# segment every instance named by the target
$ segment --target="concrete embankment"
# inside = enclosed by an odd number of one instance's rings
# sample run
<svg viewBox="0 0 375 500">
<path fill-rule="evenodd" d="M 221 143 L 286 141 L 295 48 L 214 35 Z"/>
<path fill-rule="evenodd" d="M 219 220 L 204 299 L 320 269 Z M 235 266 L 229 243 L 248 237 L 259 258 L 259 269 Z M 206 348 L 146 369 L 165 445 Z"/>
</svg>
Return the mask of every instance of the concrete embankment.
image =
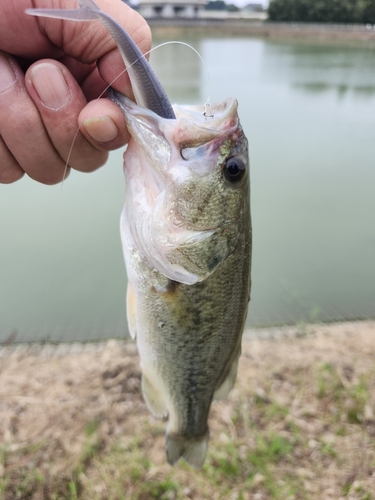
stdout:
<svg viewBox="0 0 375 500">
<path fill-rule="evenodd" d="M 322 40 L 375 41 L 375 25 L 326 24 L 308 23 L 274 23 L 272 22 L 235 18 L 229 19 L 196 19 L 192 20 L 184 19 L 148 19 L 154 35 L 166 34 L 176 36 L 182 34 L 192 33 L 207 34 L 214 36 L 220 37 L 224 35 L 243 36 L 249 36 L 273 38 L 296 38 L 316 40 Z"/>
</svg>

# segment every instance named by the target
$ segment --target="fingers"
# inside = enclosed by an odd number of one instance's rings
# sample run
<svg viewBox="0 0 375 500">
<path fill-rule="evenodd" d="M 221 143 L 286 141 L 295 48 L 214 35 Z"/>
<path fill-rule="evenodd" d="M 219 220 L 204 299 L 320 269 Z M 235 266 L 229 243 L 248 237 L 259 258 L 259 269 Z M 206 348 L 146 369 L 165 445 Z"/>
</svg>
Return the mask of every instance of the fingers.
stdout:
<svg viewBox="0 0 375 500">
<path fill-rule="evenodd" d="M 24 172 L 18 164 L 16 160 L 10 152 L 3 140 L 0 137 L 0 183 L 5 184 L 9 184 L 14 182 L 20 179 L 24 174 Z"/>
<path fill-rule="evenodd" d="M 119 147 L 125 143 L 125 139 L 118 129 L 116 125 L 111 123 L 110 116 L 107 120 L 107 133 L 102 139 L 109 144 L 105 146 L 100 143 L 96 146 L 95 139 L 91 144 L 78 129 L 78 116 L 86 105 L 86 100 L 81 89 L 67 68 L 57 61 L 47 60 L 36 63 L 30 67 L 26 74 L 26 88 L 38 111 L 49 138 L 51 144 L 64 162 L 68 162 L 70 167 L 83 172 L 91 172 L 103 165 L 106 161 L 108 156 L 107 151 L 113 147 Z"/>
<path fill-rule="evenodd" d="M 90 102 L 82 111 L 79 117 L 79 124 L 82 132 L 90 143 L 97 149 L 103 151 L 107 151 L 117 149 L 123 146 L 128 142 L 130 136 L 126 128 L 124 117 L 120 108 L 110 100 L 105 99 Z"/>
<path fill-rule="evenodd" d="M 46 184 L 55 184 L 68 175 L 70 167 L 85 172 L 93 171 L 106 162 L 108 151 L 123 146 L 129 138 L 122 113 L 118 107 L 108 99 L 86 102 L 103 91 L 124 69 L 123 61 L 112 38 L 105 28 L 97 23 L 77 23 L 23 16 L 24 7 L 34 6 L 39 7 L 47 6 L 44 1 L 19 0 L 21 3 L 9 3 L 0 22 L 1 33 L 0 48 L 16 55 L 36 59 L 43 57 L 59 57 L 64 54 L 64 65 L 56 60 L 42 59 L 32 65 L 24 75 L 15 59 L 0 50 L 0 183 L 16 182 L 26 172 L 31 178 Z M 151 43 L 150 29 L 143 19 L 120 0 L 97 0 L 99 6 L 124 26 L 143 52 L 149 50 Z M 127 73 L 125 72 L 114 82 L 113 87 L 132 98 L 132 92 Z M 75 8 L 75 0 L 67 0 L 67 7 Z M 59 0 L 50 0 L 51 6 L 59 7 Z"/>
<path fill-rule="evenodd" d="M 13 169 L 14 176 L 19 175 L 19 167 L 34 179 L 47 184 L 54 184 L 62 179 L 65 166 L 63 161 L 51 143 L 38 111 L 26 90 L 23 73 L 13 59 L 0 53 L 0 134 L 2 138 L 2 163 L 0 167 L 3 175 Z M 5 146 L 8 152 L 4 151 Z"/>
<path fill-rule="evenodd" d="M 86 100 L 80 87 L 68 70 L 61 63 L 51 60 L 46 60 L 36 63 L 29 68 L 25 76 L 12 58 L 0 53 L 0 183 L 8 183 L 16 181 L 26 172 L 31 178 L 46 184 L 54 184 L 60 182 L 69 172 L 67 165 L 81 171 L 88 172 L 95 170 L 106 162 L 108 155 L 107 151 L 120 147 L 127 142 L 128 137 L 121 111 L 107 99 L 101 100 L 95 107 L 95 100 L 86 108 Z M 83 133 L 78 130 L 78 117 L 82 111 Z"/>
</svg>

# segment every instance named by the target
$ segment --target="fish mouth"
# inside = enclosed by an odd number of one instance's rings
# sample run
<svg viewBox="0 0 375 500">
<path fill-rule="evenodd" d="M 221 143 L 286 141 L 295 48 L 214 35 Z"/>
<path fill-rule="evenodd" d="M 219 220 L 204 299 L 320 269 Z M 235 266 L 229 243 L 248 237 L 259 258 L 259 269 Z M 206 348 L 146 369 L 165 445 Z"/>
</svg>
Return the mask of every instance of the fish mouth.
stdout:
<svg viewBox="0 0 375 500">
<path fill-rule="evenodd" d="M 215 166 L 206 161 L 207 157 L 217 151 L 223 139 L 229 136 L 234 136 L 238 128 L 239 123 L 237 111 L 238 105 L 236 98 L 230 98 L 218 103 L 208 105 L 172 105 L 176 119 L 164 119 L 152 111 L 141 107 L 128 98 L 113 89 L 109 89 L 108 94 L 110 99 L 121 108 L 129 131 L 134 140 L 139 144 L 144 151 L 150 151 L 150 161 L 158 172 L 156 175 L 164 177 L 168 170 L 174 181 L 181 182 L 189 175 L 189 169 L 199 176 L 205 175 Z M 185 165 L 181 163 L 181 159 L 186 161 Z M 178 164 L 178 169 L 172 166 Z"/>
</svg>

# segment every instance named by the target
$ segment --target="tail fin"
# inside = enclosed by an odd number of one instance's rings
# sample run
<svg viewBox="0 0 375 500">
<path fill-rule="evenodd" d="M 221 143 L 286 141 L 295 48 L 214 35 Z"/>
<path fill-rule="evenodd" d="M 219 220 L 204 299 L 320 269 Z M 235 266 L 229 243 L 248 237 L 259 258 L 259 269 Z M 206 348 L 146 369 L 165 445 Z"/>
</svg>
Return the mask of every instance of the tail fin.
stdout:
<svg viewBox="0 0 375 500">
<path fill-rule="evenodd" d="M 80 7 L 77 9 L 72 10 L 64 9 L 26 9 L 25 13 L 35 16 L 47 17 L 52 18 L 68 20 L 83 21 L 94 20 L 98 18 L 96 11 L 100 11 L 99 7 L 95 4 L 93 0 L 78 0 Z"/>
<path fill-rule="evenodd" d="M 189 463 L 189 464 L 198 469 L 202 467 L 205 460 L 209 437 L 209 433 L 208 429 L 205 435 L 199 437 L 187 438 L 182 436 L 167 434 L 166 439 L 166 453 L 168 462 L 173 466 L 181 457 Z"/>
</svg>

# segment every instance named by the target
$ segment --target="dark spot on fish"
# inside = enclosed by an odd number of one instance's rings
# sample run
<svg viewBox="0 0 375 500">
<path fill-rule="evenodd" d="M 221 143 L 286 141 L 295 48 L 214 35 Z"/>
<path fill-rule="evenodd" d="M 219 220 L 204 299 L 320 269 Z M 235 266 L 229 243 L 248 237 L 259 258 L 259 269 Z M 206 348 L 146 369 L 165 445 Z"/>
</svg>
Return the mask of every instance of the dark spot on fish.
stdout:
<svg viewBox="0 0 375 500">
<path fill-rule="evenodd" d="M 166 289 L 166 293 L 174 293 L 180 284 L 176 281 L 172 280 L 169 280 Z"/>
</svg>

